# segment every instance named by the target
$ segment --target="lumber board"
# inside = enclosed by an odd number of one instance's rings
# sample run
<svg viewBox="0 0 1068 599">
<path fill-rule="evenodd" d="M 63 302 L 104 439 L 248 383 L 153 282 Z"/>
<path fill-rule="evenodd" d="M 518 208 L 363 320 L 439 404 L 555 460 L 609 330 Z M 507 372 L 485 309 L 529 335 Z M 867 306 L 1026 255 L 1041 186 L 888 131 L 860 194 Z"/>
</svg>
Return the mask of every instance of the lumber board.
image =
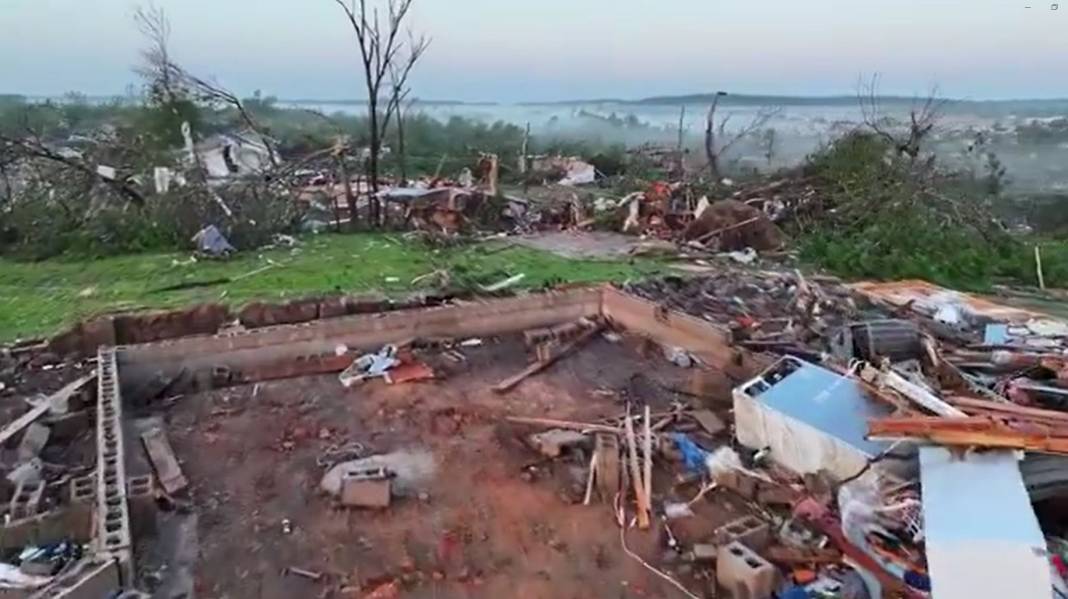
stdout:
<svg viewBox="0 0 1068 599">
<path fill-rule="evenodd" d="M 498 393 L 504 393 L 514 388 L 527 378 L 548 368 L 562 358 L 570 354 L 603 329 L 602 325 L 598 325 L 587 330 L 573 341 L 567 344 L 558 352 L 543 360 L 536 361 L 518 373 L 494 386 L 493 390 Z"/>
<path fill-rule="evenodd" d="M 142 441 L 149 458 L 155 470 L 160 483 L 166 492 L 173 495 L 186 487 L 188 483 L 182 472 L 168 439 L 163 431 L 158 428 L 154 428 L 142 434 Z"/>
<path fill-rule="evenodd" d="M 17 434 L 50 411 L 53 405 L 73 395 L 82 387 L 94 379 L 96 375 L 95 371 L 70 383 L 4 427 L 0 434 L 0 446 L 4 445 Z"/>
</svg>

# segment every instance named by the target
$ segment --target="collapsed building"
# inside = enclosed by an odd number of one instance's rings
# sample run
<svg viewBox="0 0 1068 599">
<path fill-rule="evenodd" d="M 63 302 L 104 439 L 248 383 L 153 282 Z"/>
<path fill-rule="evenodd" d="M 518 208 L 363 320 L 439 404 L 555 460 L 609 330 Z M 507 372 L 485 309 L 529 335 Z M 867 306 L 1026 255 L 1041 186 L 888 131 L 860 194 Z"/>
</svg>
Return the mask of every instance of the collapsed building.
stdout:
<svg viewBox="0 0 1068 599">
<path fill-rule="evenodd" d="M 245 307 L 203 306 L 178 312 L 103 317 L 40 344 L 12 347 L 19 394 L 42 389 L 0 431 L 5 448 L 7 517 L 0 533 L 4 594 L 23 597 L 180 596 L 275 597 L 518 596 L 603 595 L 606 587 L 645 596 L 906 596 L 910 597 L 1045 596 L 1064 586 L 1059 567 L 1068 548 L 1057 509 L 1068 487 L 1058 401 L 1068 394 L 1064 323 L 918 283 L 844 285 L 834 280 L 783 272 L 729 271 L 699 278 L 662 278 L 615 287 L 581 287 L 495 299 L 421 297 L 400 302 L 341 296 Z"/>
</svg>

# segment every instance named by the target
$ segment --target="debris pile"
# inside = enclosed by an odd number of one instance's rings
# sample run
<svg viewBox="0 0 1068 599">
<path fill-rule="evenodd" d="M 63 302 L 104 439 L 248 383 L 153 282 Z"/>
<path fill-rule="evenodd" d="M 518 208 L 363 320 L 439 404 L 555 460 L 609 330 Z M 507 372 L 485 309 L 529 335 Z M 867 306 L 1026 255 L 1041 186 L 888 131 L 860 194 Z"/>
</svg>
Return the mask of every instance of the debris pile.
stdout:
<svg viewBox="0 0 1068 599">
<path fill-rule="evenodd" d="M 830 334 L 844 325 L 860 317 L 861 310 L 850 289 L 836 279 L 824 277 L 806 277 L 799 272 L 768 272 L 727 269 L 701 277 L 669 276 L 625 284 L 621 289 L 667 308 L 678 310 L 730 328 L 734 339 L 739 345 L 751 349 L 769 349 L 824 352 L 830 350 Z"/>
<path fill-rule="evenodd" d="M 733 271 L 695 278 L 670 277 L 624 285 L 624 290 L 669 310 L 681 311 L 728 328 L 737 348 L 779 356 L 762 374 L 733 388 L 730 411 L 712 411 L 695 402 L 678 402 L 670 412 L 656 413 L 634 396 L 616 419 L 589 422 L 515 417 L 511 423 L 543 429 L 526 435 L 529 446 L 547 458 L 585 465 L 588 478 L 582 504 L 599 497 L 615 514 L 624 552 L 692 598 L 700 595 L 702 569 L 714 570 L 713 585 L 736 597 L 897 596 L 914 597 L 999 596 L 1026 588 L 1028 596 L 1064 595 L 1068 582 L 1058 565 L 1068 531 L 1056 520 L 1040 521 L 1031 503 L 1068 494 L 1068 456 L 1068 426 L 1068 325 L 1033 313 L 1003 308 L 966 295 L 914 283 L 845 286 L 834 279 L 806 277 L 796 272 Z M 744 499 L 749 513 L 703 539 L 679 534 L 702 503 L 725 501 L 727 496 Z M 667 553 L 656 564 L 640 557 L 626 543 L 630 527 L 657 531 Z M 1001 565 L 976 573 L 968 543 L 997 542 L 1007 557 Z M 673 359 L 679 348 L 664 347 L 665 359 L 687 367 Z M 996 522 L 1003 519 L 1020 524 L 1008 530 Z"/>
</svg>

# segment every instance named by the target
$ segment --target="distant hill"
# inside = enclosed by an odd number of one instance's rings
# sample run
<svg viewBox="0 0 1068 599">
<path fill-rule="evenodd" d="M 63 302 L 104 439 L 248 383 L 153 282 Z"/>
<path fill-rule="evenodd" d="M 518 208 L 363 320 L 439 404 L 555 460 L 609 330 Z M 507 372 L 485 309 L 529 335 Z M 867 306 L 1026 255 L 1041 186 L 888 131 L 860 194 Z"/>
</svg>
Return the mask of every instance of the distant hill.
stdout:
<svg viewBox="0 0 1068 599">
<path fill-rule="evenodd" d="M 330 105 L 343 105 L 347 106 L 356 105 L 363 105 L 367 103 L 366 100 L 354 99 L 302 99 L 304 98 L 292 99 L 287 98 L 277 100 L 281 104 L 307 104 Z M 453 100 L 433 100 L 415 99 L 415 105 L 420 106 L 497 106 L 498 102 L 469 102 Z M 384 105 L 387 99 L 383 98 L 380 102 Z"/>
<path fill-rule="evenodd" d="M 725 106 L 856 106 L 858 102 L 857 95 L 803 96 L 741 94 L 728 94 L 720 97 L 719 104 Z M 714 92 L 666 96 L 656 96 L 631 100 L 616 98 L 584 99 L 544 102 L 524 102 L 519 105 L 536 106 L 559 106 L 605 104 L 614 104 L 626 106 L 673 106 L 711 103 L 716 96 Z M 943 99 L 947 105 L 965 107 L 1010 107 L 1029 110 L 1057 109 L 1062 110 L 1068 109 L 1068 98 L 1062 99 L 1024 99 L 988 100 Z M 879 97 L 878 101 L 884 105 L 910 105 L 924 99 L 910 96 L 898 96 L 888 95 Z"/>
</svg>

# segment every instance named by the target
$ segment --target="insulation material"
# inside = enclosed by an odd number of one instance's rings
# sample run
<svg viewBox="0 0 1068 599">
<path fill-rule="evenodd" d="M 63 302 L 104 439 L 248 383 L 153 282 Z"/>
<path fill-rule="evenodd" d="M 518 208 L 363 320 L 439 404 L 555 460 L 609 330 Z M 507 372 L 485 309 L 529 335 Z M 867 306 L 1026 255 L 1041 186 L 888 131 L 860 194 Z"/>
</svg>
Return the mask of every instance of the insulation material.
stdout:
<svg viewBox="0 0 1068 599">
<path fill-rule="evenodd" d="M 1011 597 L 1015 599 L 1048 599 L 1052 593 L 1050 567 L 1044 539 L 1021 476 L 1016 451 L 971 452 L 959 458 L 943 447 L 925 447 L 920 450 L 921 478 L 926 539 L 926 552 L 934 599 L 975 599 Z"/>
</svg>

